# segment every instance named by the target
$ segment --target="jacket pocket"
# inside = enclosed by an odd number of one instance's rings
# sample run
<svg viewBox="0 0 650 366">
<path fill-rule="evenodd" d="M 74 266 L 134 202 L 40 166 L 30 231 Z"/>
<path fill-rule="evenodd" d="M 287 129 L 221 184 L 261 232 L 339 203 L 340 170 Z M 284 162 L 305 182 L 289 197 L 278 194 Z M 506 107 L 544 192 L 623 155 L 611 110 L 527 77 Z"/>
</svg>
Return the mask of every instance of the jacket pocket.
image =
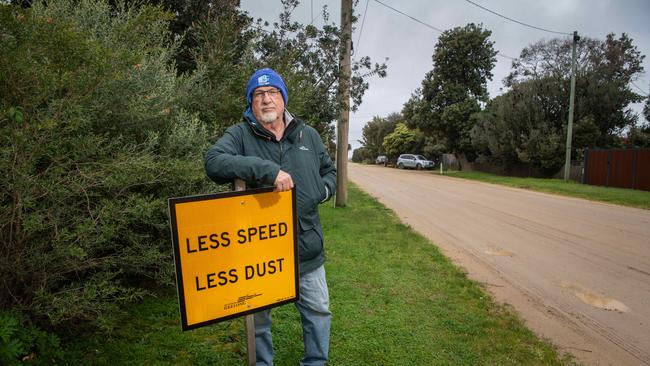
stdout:
<svg viewBox="0 0 650 366">
<path fill-rule="evenodd" d="M 298 208 L 300 212 L 312 212 L 325 197 L 325 186 L 321 178 L 316 179 L 315 176 L 307 178 L 300 174 L 295 174 L 294 181 L 297 191 Z"/>
<path fill-rule="evenodd" d="M 299 219 L 300 232 L 299 235 L 299 258 L 301 262 L 307 261 L 316 257 L 323 251 L 323 244 L 322 233 L 320 232 L 320 228 L 307 220 Z"/>
</svg>

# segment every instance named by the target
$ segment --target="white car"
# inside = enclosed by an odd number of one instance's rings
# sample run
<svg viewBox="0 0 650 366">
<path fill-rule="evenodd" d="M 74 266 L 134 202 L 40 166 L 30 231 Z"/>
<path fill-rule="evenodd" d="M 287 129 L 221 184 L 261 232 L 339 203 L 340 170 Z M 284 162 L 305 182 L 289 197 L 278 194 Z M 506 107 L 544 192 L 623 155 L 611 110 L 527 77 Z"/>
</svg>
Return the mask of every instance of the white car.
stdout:
<svg viewBox="0 0 650 366">
<path fill-rule="evenodd" d="M 376 164 L 380 164 L 386 166 L 388 162 L 388 157 L 384 155 L 381 155 L 376 158 Z"/>
<path fill-rule="evenodd" d="M 399 156 L 396 165 L 398 169 L 407 168 L 412 168 L 420 170 L 421 169 L 426 169 L 433 168 L 435 163 L 433 161 L 426 159 L 423 155 L 407 154 L 403 154 Z"/>
</svg>

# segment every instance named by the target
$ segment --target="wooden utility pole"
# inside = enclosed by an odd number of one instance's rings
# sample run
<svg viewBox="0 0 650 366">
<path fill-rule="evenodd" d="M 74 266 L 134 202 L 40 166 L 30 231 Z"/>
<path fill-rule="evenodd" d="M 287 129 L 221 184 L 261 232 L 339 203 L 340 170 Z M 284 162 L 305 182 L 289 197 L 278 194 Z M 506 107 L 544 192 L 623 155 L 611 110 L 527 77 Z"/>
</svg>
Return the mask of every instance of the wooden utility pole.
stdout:
<svg viewBox="0 0 650 366">
<path fill-rule="evenodd" d="M 341 5 L 341 48 L 339 62 L 340 73 L 339 84 L 339 97 L 341 107 L 340 116 L 337 128 L 337 152 L 336 156 L 337 172 L 337 190 L 335 203 L 336 207 L 344 207 L 347 203 L 347 170 L 349 119 L 349 110 L 351 67 L 350 63 L 352 42 L 351 39 L 352 33 L 351 29 L 352 5 L 352 0 L 342 0 Z"/>
<path fill-rule="evenodd" d="M 564 173 L 564 180 L 568 181 L 570 177 L 571 158 L 572 140 L 572 129 L 574 110 L 575 87 L 576 69 L 576 46 L 580 38 L 575 30 L 573 33 L 572 58 L 571 78 L 570 91 L 570 97 L 568 121 L 567 132 Z"/>
</svg>

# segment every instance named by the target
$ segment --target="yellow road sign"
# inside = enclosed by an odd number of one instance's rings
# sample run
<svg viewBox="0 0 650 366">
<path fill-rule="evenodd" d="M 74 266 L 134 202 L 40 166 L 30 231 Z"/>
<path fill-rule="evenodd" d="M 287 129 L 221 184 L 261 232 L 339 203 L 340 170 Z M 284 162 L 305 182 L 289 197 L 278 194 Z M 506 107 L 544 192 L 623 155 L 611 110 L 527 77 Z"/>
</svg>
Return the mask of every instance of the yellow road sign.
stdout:
<svg viewBox="0 0 650 366">
<path fill-rule="evenodd" d="M 298 280 L 295 190 L 274 193 L 270 188 L 169 199 L 172 237 L 182 329 L 187 330 L 298 300 Z"/>
</svg>

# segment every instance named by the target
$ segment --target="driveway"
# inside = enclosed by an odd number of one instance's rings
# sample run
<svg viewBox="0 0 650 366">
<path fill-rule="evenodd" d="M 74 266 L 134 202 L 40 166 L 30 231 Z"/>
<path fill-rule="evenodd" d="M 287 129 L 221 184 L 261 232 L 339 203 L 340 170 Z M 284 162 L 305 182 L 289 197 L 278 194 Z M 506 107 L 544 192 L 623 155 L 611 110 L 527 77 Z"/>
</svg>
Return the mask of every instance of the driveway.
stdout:
<svg viewBox="0 0 650 366">
<path fill-rule="evenodd" d="M 562 350 L 573 354 L 583 363 L 593 365 L 650 365 L 650 210 L 643 210 L 435 175 L 425 171 L 414 171 L 350 163 L 348 174 L 350 180 L 391 209 L 406 223 L 427 237 L 457 264 L 466 269 L 470 278 L 484 284 L 498 301 L 512 305 L 532 330 L 556 344 Z"/>
</svg>

